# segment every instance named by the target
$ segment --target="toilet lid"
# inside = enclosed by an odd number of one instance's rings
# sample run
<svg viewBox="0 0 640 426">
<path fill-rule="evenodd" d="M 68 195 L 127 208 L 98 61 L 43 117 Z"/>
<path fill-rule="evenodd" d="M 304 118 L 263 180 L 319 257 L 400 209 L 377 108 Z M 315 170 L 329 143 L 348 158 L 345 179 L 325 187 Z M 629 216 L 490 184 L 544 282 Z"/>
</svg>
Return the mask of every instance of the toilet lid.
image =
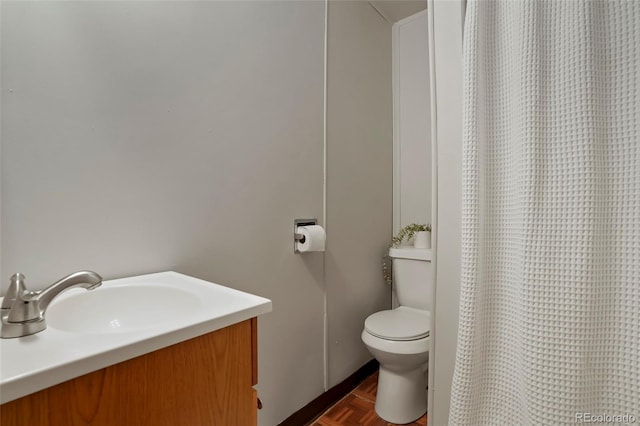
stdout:
<svg viewBox="0 0 640 426">
<path fill-rule="evenodd" d="M 429 336 L 430 318 L 430 312 L 401 306 L 395 309 L 382 311 L 370 315 L 365 321 L 365 330 L 371 334 L 377 337 L 389 340 L 403 341 L 420 339 Z"/>
</svg>

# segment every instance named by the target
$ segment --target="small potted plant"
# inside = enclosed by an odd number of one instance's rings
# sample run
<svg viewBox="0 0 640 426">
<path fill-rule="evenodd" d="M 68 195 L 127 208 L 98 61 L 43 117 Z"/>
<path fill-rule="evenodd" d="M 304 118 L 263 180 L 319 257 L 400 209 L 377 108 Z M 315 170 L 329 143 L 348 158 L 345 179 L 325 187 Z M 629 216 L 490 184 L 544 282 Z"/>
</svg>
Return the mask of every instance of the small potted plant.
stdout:
<svg viewBox="0 0 640 426">
<path fill-rule="evenodd" d="M 410 241 L 413 238 L 414 247 L 419 248 L 430 248 L 430 240 L 431 224 L 418 224 L 412 223 L 401 228 L 392 241 L 392 246 L 397 247 L 401 245 L 404 240 Z"/>
<path fill-rule="evenodd" d="M 430 239 L 431 228 L 431 224 L 417 224 L 413 223 L 402 227 L 392 240 L 390 247 L 399 247 L 403 241 L 410 241 L 413 237 L 413 244 L 415 248 L 430 248 L 431 244 L 431 237 Z M 392 277 L 391 262 L 387 253 L 383 257 L 382 266 L 384 279 L 387 284 L 392 284 Z"/>
</svg>

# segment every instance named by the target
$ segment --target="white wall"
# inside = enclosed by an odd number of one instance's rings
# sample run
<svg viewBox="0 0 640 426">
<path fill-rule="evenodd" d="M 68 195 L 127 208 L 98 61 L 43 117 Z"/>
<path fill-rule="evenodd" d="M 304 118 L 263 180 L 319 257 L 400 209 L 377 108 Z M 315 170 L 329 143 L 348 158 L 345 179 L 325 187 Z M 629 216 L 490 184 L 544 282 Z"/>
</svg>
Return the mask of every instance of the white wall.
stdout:
<svg viewBox="0 0 640 426">
<path fill-rule="evenodd" d="M 425 10 L 393 24 L 394 141 L 394 233 L 403 226 L 413 223 L 431 223 L 431 179 L 430 104 L 428 50 L 427 12 Z"/>
<path fill-rule="evenodd" d="M 291 231 L 295 217 L 323 217 L 323 78 L 324 4 L 320 2 L 2 2 L 2 90 L 1 167 L 2 283 L 16 270 L 25 274 L 30 288 L 41 288 L 73 270 L 88 268 L 111 278 L 171 269 L 272 298 L 275 311 L 259 319 L 259 395 L 264 404 L 259 424 L 274 425 L 323 392 L 323 254 L 294 255 Z"/>
<path fill-rule="evenodd" d="M 462 112 L 462 44 L 463 2 L 459 0 L 429 0 L 428 7 L 429 14 L 432 84 L 435 92 L 432 116 L 436 193 L 434 211 L 434 233 L 435 245 L 434 258 L 436 286 L 435 291 L 435 313 L 432 317 L 432 344 L 429 371 L 429 426 L 448 425 L 449 404 L 456 348 L 460 284 L 461 200 Z"/>
<path fill-rule="evenodd" d="M 366 317 L 374 312 L 390 307 L 390 290 L 384 283 L 381 271 L 381 260 L 391 238 L 392 214 L 392 125 L 391 24 L 382 18 L 366 1 L 329 1 L 328 22 L 327 168 L 327 230 L 326 275 L 328 319 L 328 387 L 336 385 L 372 358 L 360 338 Z"/>
</svg>

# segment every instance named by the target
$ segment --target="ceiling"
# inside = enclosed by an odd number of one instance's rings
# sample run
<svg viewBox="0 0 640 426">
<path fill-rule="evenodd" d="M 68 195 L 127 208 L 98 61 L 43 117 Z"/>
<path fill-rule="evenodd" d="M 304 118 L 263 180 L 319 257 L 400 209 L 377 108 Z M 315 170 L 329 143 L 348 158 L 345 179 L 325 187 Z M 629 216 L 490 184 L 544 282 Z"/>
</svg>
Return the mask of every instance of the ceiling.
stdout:
<svg viewBox="0 0 640 426">
<path fill-rule="evenodd" d="M 427 0 L 372 0 L 368 2 L 389 22 L 396 22 L 423 10 L 427 8 Z"/>
</svg>

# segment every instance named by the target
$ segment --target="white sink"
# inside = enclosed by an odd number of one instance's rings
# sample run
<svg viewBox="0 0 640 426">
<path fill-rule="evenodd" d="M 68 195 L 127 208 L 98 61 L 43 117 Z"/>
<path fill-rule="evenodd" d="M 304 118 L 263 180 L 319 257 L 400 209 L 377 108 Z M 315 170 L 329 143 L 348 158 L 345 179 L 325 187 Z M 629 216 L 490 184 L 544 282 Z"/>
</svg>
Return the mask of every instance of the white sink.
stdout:
<svg viewBox="0 0 640 426">
<path fill-rule="evenodd" d="M 100 333 L 129 332 L 152 328 L 163 327 L 165 323 L 173 321 L 177 317 L 187 318 L 203 306 L 197 295 L 185 288 L 179 288 L 160 283 L 130 284 L 121 284 L 101 286 L 95 290 L 73 289 L 59 296 L 46 312 L 46 326 L 69 332 L 84 333 Z"/>
<path fill-rule="evenodd" d="M 106 281 L 96 290 L 71 289 L 54 298 L 45 314 L 47 329 L 32 335 L 10 339 L 0 339 L 0 404 L 4 403 L 68 380 L 115 364 L 243 321 L 271 311 L 271 300 L 174 272 L 163 272 L 133 277 Z"/>
</svg>

